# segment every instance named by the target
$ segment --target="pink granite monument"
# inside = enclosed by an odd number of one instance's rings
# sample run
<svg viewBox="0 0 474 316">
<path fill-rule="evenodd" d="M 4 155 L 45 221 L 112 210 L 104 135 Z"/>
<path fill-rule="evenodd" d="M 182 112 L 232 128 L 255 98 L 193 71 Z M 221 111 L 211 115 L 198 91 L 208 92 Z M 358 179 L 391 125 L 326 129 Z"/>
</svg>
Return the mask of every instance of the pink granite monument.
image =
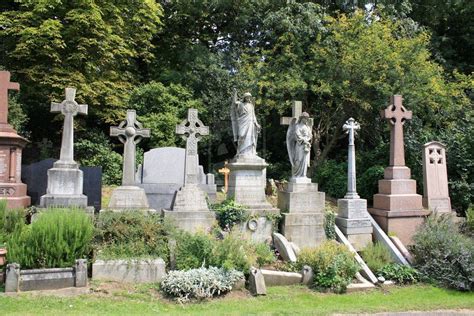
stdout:
<svg viewBox="0 0 474 316">
<path fill-rule="evenodd" d="M 411 172 L 409 168 L 405 166 L 403 124 L 412 118 L 412 112 L 407 110 L 402 104 L 402 95 L 395 95 L 391 97 L 390 105 L 386 109 L 381 112 L 381 116 L 389 121 L 391 130 L 390 151 L 390 163 L 384 172 L 384 179 L 379 181 L 379 193 L 374 195 L 373 208 L 368 211 L 387 234 L 395 234 L 406 245 L 412 243 L 412 238 L 418 226 L 430 212 L 423 209 L 422 202 L 422 196 L 416 193 L 416 181 L 411 179 Z"/>
<path fill-rule="evenodd" d="M 448 188 L 448 184 L 445 145 L 439 142 L 434 141 L 425 144 L 423 152 L 423 169 L 424 181 L 423 185 L 424 189 L 423 206 L 431 211 L 441 213 L 451 213 L 451 206 Z"/>
<path fill-rule="evenodd" d="M 10 72 L 6 71 L 0 71 L 0 198 L 6 198 L 8 208 L 23 208 L 29 206 L 31 202 L 31 198 L 27 195 L 27 186 L 21 182 L 21 170 L 22 150 L 28 141 L 19 135 L 8 122 L 8 90 L 19 90 L 19 84 L 15 82 L 10 82 Z"/>
</svg>

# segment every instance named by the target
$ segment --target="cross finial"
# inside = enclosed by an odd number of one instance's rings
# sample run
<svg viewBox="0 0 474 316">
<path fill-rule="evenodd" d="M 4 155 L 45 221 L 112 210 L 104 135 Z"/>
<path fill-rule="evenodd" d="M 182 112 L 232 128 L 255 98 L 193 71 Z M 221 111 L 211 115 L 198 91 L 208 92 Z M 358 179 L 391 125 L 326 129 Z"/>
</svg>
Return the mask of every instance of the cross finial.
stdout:
<svg viewBox="0 0 474 316">
<path fill-rule="evenodd" d="M 354 145 L 354 137 L 357 133 L 356 131 L 360 129 L 360 124 L 357 122 L 351 117 L 352 118 L 349 118 L 343 126 L 343 130 L 349 135 L 349 145 Z"/>
<path fill-rule="evenodd" d="M 404 147 L 403 126 L 406 121 L 412 119 L 412 112 L 407 110 L 402 104 L 402 95 L 393 95 L 391 99 L 389 106 L 384 110 L 381 113 L 382 118 L 387 119 L 391 126 L 390 160 L 390 166 L 405 166 Z"/>
<path fill-rule="evenodd" d="M 6 71 L 0 71 L 0 124 L 8 124 L 8 90 L 19 90 L 20 88 L 19 83 L 10 81 L 10 72 Z"/>
<path fill-rule="evenodd" d="M 281 117 L 280 120 L 280 125 L 290 125 L 293 121 L 297 121 L 298 119 L 302 114 L 302 101 L 293 101 L 292 110 L 292 117 Z M 313 118 L 308 118 L 308 123 L 311 128 L 313 125 Z"/>
</svg>

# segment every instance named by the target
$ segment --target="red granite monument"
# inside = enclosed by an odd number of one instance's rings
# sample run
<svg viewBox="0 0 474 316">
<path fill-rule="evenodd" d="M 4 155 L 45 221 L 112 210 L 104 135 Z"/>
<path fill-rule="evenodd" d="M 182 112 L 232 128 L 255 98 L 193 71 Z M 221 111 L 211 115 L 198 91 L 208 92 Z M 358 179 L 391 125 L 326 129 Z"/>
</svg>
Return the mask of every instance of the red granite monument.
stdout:
<svg viewBox="0 0 474 316">
<path fill-rule="evenodd" d="M 412 238 L 418 226 L 423 223 L 424 219 L 430 212 L 423 209 L 422 202 L 422 196 L 416 193 L 416 181 L 411 179 L 411 170 L 405 164 L 403 127 L 404 123 L 412 118 L 412 112 L 407 110 L 402 104 L 402 95 L 393 95 L 390 104 L 386 109 L 381 112 L 381 116 L 389 121 L 391 131 L 390 148 L 390 161 L 389 165 L 384 172 L 384 179 L 378 181 L 379 193 L 374 195 L 373 208 L 368 211 L 384 231 L 388 234 L 395 234 L 405 245 L 412 244 Z"/>
<path fill-rule="evenodd" d="M 28 141 L 24 138 L 18 135 L 14 128 L 8 124 L 8 90 L 19 90 L 19 84 L 15 82 L 10 82 L 10 72 L 6 71 L 0 71 L 0 198 L 6 198 L 8 208 L 23 208 L 30 205 L 30 198 L 27 194 L 27 186 L 21 182 L 21 172 L 22 150 Z"/>
</svg>

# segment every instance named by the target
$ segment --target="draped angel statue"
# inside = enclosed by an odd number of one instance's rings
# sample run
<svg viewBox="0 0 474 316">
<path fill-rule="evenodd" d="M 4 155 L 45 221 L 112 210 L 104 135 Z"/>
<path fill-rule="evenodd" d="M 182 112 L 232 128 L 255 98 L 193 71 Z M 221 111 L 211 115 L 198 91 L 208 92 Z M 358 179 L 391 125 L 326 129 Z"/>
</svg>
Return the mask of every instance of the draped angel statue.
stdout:
<svg viewBox="0 0 474 316">
<path fill-rule="evenodd" d="M 288 154 L 292 167 L 292 178 L 306 178 L 307 169 L 310 165 L 310 156 L 312 136 L 312 130 L 308 113 L 304 112 L 298 118 L 294 118 L 291 122 L 287 131 L 287 135 L 286 137 Z"/>
<path fill-rule="evenodd" d="M 236 157 L 241 156 L 256 156 L 257 138 L 260 131 L 261 127 L 258 123 L 255 115 L 254 106 L 251 101 L 251 94 L 247 92 L 243 94 L 243 100 L 239 102 L 236 89 L 234 89 L 234 93 L 232 97 L 231 105 L 230 109 L 234 141 L 237 142 L 237 152 Z"/>
</svg>

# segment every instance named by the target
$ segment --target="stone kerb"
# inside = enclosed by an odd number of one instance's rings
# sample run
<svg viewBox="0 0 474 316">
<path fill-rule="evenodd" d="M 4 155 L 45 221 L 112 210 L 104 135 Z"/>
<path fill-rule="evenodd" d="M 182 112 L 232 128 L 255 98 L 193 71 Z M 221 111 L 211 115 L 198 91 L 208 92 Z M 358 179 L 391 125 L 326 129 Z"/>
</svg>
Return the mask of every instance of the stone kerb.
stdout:
<svg viewBox="0 0 474 316">
<path fill-rule="evenodd" d="M 96 260 L 92 266 L 92 279 L 95 280 L 114 281 L 132 283 L 153 283 L 160 282 L 166 274 L 166 265 L 162 258 L 156 258 L 158 259 L 140 260 L 135 259 L 129 260 Z"/>
</svg>

